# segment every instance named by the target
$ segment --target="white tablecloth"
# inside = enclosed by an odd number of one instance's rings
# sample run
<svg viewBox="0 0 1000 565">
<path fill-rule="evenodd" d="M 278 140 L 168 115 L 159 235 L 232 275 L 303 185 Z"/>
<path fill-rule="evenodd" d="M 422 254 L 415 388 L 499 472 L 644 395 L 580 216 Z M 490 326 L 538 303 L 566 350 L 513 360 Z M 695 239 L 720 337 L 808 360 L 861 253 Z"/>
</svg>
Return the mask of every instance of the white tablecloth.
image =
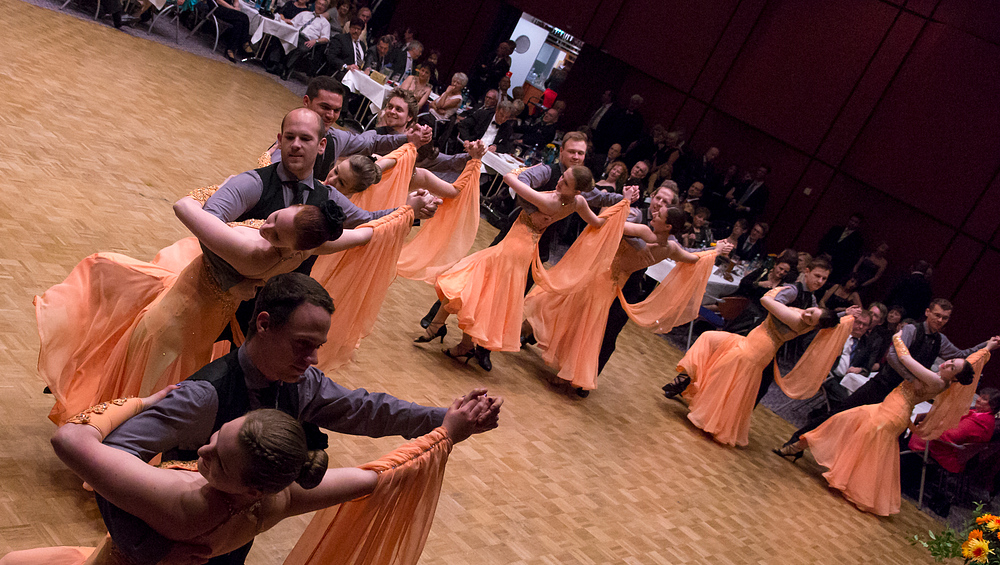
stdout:
<svg viewBox="0 0 1000 565">
<path fill-rule="evenodd" d="M 372 112 L 379 112 L 384 104 L 387 93 L 392 90 L 393 85 L 388 83 L 381 84 L 374 80 L 364 72 L 360 70 L 349 70 L 345 75 L 342 81 L 343 84 L 354 92 L 359 93 L 366 97 L 371 103 Z M 439 96 L 435 93 L 431 92 L 429 96 L 430 101 L 436 100 Z"/>
<path fill-rule="evenodd" d="M 734 275 L 732 281 L 728 281 L 721 276 L 713 272 L 710 277 L 706 287 L 705 296 L 703 300 L 703 305 L 714 304 L 720 298 L 734 293 L 738 288 L 741 277 Z M 667 259 L 647 268 L 646 275 L 660 282 L 668 275 L 675 265 L 673 260 Z"/>
<path fill-rule="evenodd" d="M 256 33 L 256 30 L 260 27 L 263 16 L 261 16 L 258 10 L 254 5 L 238 0 L 233 0 L 238 6 L 241 11 L 249 17 L 249 29 L 252 36 Z"/>
<path fill-rule="evenodd" d="M 489 150 L 484 156 L 482 160 L 483 167 L 482 172 L 487 172 L 486 167 L 495 171 L 501 176 L 506 174 L 524 165 L 510 154 L 498 154 Z"/>
<path fill-rule="evenodd" d="M 256 29 L 254 29 L 255 21 L 248 11 L 248 9 L 256 13 L 251 6 L 241 2 L 241 10 L 250 16 L 251 23 L 250 28 L 252 32 L 251 43 L 257 43 L 262 40 L 264 33 L 273 36 L 280 40 L 285 53 L 289 53 L 297 47 L 298 41 L 299 29 L 282 21 L 265 18 L 257 14 L 258 21 Z"/>
</svg>

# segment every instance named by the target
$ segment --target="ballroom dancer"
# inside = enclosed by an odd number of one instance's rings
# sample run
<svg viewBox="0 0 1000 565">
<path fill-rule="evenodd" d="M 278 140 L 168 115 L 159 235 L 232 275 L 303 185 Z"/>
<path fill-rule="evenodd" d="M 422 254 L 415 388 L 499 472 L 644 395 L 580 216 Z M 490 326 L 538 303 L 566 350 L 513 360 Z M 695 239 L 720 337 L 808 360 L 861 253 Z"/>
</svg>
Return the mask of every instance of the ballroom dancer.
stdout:
<svg viewBox="0 0 1000 565">
<path fill-rule="evenodd" d="M 201 562 L 239 547 L 285 518 L 325 508 L 373 493 L 383 471 L 366 468 L 327 469 L 328 456 L 324 450 L 309 450 L 303 428 L 293 417 L 274 409 L 259 409 L 225 424 L 212 437 L 210 443 L 199 450 L 197 465 L 155 468 L 118 449 L 102 444 L 102 439 L 124 421 L 165 397 L 172 386 L 147 399 L 121 399 L 87 410 L 58 430 L 51 441 L 60 459 L 101 496 L 144 520 L 157 533 L 180 544 L 163 562 Z M 445 416 L 442 426 L 413 445 L 444 443 L 444 451 L 435 463 L 442 470 L 452 444 L 470 437 L 480 416 L 489 411 L 489 402 L 483 397 L 457 398 Z M 54 562 L 69 564 L 110 565 L 122 562 L 122 557 L 108 536 L 94 557 L 86 548 L 49 548 L 12 552 L 0 560 L 3 565 L 48 565 Z M 413 457 L 410 445 L 397 450 L 401 465 Z M 369 534 L 359 527 L 353 537 L 362 539 L 383 534 Z M 391 554 L 397 548 L 392 544 L 383 549 Z"/>
<path fill-rule="evenodd" d="M 670 279 L 665 279 L 659 290 L 644 303 L 626 304 L 628 311 L 642 311 L 642 318 L 655 320 L 653 331 L 663 332 L 695 318 L 717 254 L 727 255 L 733 245 L 724 242 L 715 250 L 691 253 L 682 248 L 672 234 L 683 230 L 686 214 L 682 209 L 661 206 L 651 210 L 652 217 L 649 226 L 627 222 L 624 227 L 624 235 L 610 268 L 597 274 L 595 280 L 576 293 L 565 295 L 549 292 L 538 286 L 525 298 L 526 328 L 529 332 L 524 341 L 537 341 L 546 363 L 558 370 L 558 378 L 570 384 L 579 396 L 586 397 L 596 386 L 596 379 L 599 373 L 599 352 L 612 303 L 617 296 L 622 301 L 622 288 L 632 273 L 669 258 L 679 262 Z M 554 277 L 561 270 L 578 268 L 568 252 L 559 263 L 548 272 Z M 699 267 L 684 269 L 684 264 L 695 265 Z"/>
<path fill-rule="evenodd" d="M 538 240 L 546 227 L 576 212 L 590 225 L 599 228 L 607 221 L 608 215 L 596 216 L 581 193 L 593 188 L 593 177 L 586 167 L 578 165 L 566 170 L 560 178 L 554 192 L 541 193 L 520 181 L 514 173 L 505 174 L 504 180 L 524 202 L 522 212 L 500 245 L 485 249 L 467 257 L 439 276 L 435 284 L 442 306 L 426 330 L 426 335 L 417 338 L 416 342 L 427 342 L 439 337 L 443 341 L 447 331 L 445 323 L 449 314 L 457 314 L 463 334 L 461 343 L 445 352 L 449 357 L 468 360 L 479 351 L 477 345 L 488 351 L 516 351 L 520 349 L 520 333 L 527 275 L 534 262 L 536 273 L 542 268 L 538 259 Z M 476 356 L 480 364 L 487 372 L 493 367 L 488 357 Z"/>
<path fill-rule="evenodd" d="M 703 333 L 678 363 L 677 371 L 690 379 L 690 384 L 684 391 L 683 396 L 690 400 L 689 420 L 701 429 L 712 434 L 717 442 L 731 446 L 748 444 L 749 424 L 763 369 L 770 363 L 779 347 L 786 341 L 817 328 L 832 328 L 839 323 L 837 316 L 828 310 L 815 307 L 803 309 L 789 307 L 775 299 L 780 288 L 771 290 L 761 298 L 761 303 L 770 314 L 764 322 L 745 337 L 726 332 L 712 331 Z"/>
<path fill-rule="evenodd" d="M 775 453 L 798 460 L 804 448 L 809 448 L 820 465 L 829 469 L 823 475 L 831 486 L 841 491 L 842 495 L 861 510 L 884 516 L 898 513 L 900 508 L 899 449 L 898 437 L 910 424 L 910 416 L 915 405 L 936 398 L 933 409 L 939 414 L 928 414 L 927 418 L 937 422 L 936 433 L 954 426 L 968 409 L 982 368 L 1000 341 L 992 338 L 983 348 L 964 359 L 953 359 L 942 362 L 936 374 L 911 356 L 900 335 L 893 336 L 894 349 L 903 368 L 911 377 L 896 387 L 881 403 L 865 405 L 837 413 L 815 429 L 802 435 L 796 443 L 785 445 Z M 922 423 L 914 432 L 924 437 Z"/>
</svg>

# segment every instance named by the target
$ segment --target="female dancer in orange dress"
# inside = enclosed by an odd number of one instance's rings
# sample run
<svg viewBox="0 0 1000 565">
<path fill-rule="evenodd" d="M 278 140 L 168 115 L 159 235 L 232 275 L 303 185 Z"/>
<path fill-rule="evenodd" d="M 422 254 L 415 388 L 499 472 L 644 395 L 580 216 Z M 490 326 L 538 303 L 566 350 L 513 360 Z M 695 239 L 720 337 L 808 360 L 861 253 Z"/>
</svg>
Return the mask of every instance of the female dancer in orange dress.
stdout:
<svg viewBox="0 0 1000 565">
<path fill-rule="evenodd" d="M 421 492 L 406 493 L 382 480 L 400 471 L 378 462 L 359 468 L 327 469 L 328 455 L 322 450 L 309 451 L 301 424 L 279 410 L 259 409 L 223 425 L 200 450 L 196 466 L 153 467 L 126 452 L 103 444 L 102 440 L 124 420 L 157 402 L 172 386 L 149 398 L 118 400 L 89 409 L 58 430 L 52 440 L 56 453 L 80 478 L 115 505 L 144 520 L 157 533 L 177 543 L 163 563 L 198 563 L 241 547 L 285 518 L 325 508 L 393 488 L 394 501 L 420 499 Z M 418 463 L 423 466 L 404 488 L 419 490 L 421 478 L 426 487 L 439 486 L 451 446 L 471 436 L 478 418 L 489 409 L 489 401 L 482 397 L 457 399 L 445 415 L 443 426 L 395 451 L 387 458 L 404 467 L 430 449 L 435 452 L 430 460 Z M 45 548 L 13 552 L 0 559 L 1 565 L 83 565 L 125 565 L 129 562 L 107 537 L 100 548 Z M 373 528 L 371 522 L 355 520 L 352 529 L 341 536 L 360 548 L 366 542 L 387 557 L 400 549 L 413 551 L 410 539 L 398 540 L 392 536 L 408 525 L 397 521 L 386 530 L 384 522 Z M 430 519 L 396 506 L 388 510 L 430 524 Z M 401 562 L 416 563 L 419 550 Z M 325 562 L 345 556 L 325 554 Z M 192 560 L 192 548 L 200 549 Z M 426 528 L 419 540 L 426 539 Z"/>
<path fill-rule="evenodd" d="M 763 371 L 783 343 L 816 328 L 831 328 L 839 323 L 837 316 L 828 310 L 814 307 L 803 310 L 786 306 L 773 298 L 781 288 L 771 290 L 761 298 L 761 303 L 770 314 L 761 325 L 754 329 L 745 337 L 727 332 L 711 331 L 703 333 L 678 363 L 677 371 L 688 375 L 692 381 L 682 395 L 690 400 L 689 420 L 701 429 L 712 434 L 717 442 L 728 445 L 747 446 L 751 414 L 753 410 Z"/>
<path fill-rule="evenodd" d="M 526 340 L 536 339 L 544 361 L 558 370 L 558 377 L 572 386 L 580 396 L 587 396 L 595 387 L 598 374 L 598 357 L 610 307 L 616 296 L 626 304 L 620 295 L 622 286 L 631 274 L 668 258 L 687 264 L 701 264 L 702 276 L 675 277 L 679 284 L 672 284 L 665 279 L 660 291 L 649 297 L 644 305 L 661 327 L 653 330 L 664 331 L 694 319 L 717 253 L 725 255 L 733 248 L 727 241 L 714 250 L 693 254 L 681 247 L 670 233 L 684 229 L 686 215 L 681 209 L 663 206 L 653 210 L 649 226 L 631 223 L 625 223 L 624 236 L 641 239 L 650 245 L 622 239 L 612 265 L 608 269 L 596 274 L 595 279 L 578 292 L 563 295 L 546 291 L 543 287 L 534 288 L 525 299 L 526 326 L 531 335 Z M 554 275 L 558 270 L 576 268 L 568 254 L 549 272 Z M 679 276 L 684 268 L 679 264 L 676 269 Z M 694 303 L 693 314 L 685 307 Z"/>
<path fill-rule="evenodd" d="M 944 418 L 952 421 L 938 426 L 944 429 L 954 426 L 968 409 L 978 376 L 990 353 L 1000 342 L 994 339 L 988 341 L 987 346 L 965 359 L 955 359 L 942 362 L 937 373 L 931 371 L 912 358 L 898 333 L 893 340 L 899 360 L 914 379 L 904 381 L 879 404 L 861 406 L 836 414 L 814 430 L 801 436 L 798 442 L 782 447 L 778 454 L 797 458 L 805 448 L 809 448 L 817 462 L 828 469 L 823 475 L 831 486 L 841 491 L 844 497 L 862 510 L 883 516 L 898 513 L 900 509 L 899 437 L 910 424 L 910 416 L 915 405 L 936 397 L 932 411 L 947 414 Z M 922 432 L 919 426 L 914 433 Z M 966 394 L 959 393 L 964 387 Z"/>
<path fill-rule="evenodd" d="M 367 242 L 373 233 L 371 229 L 346 230 L 335 242 L 326 240 L 341 229 L 342 212 L 331 202 L 326 216 L 316 206 L 297 206 L 273 212 L 258 228 L 243 226 L 229 227 L 201 208 L 200 202 L 188 196 L 175 203 L 175 213 L 198 238 L 187 238 L 160 252 L 151 264 L 113 253 L 97 253 L 80 262 L 66 280 L 34 299 L 40 338 L 39 373 L 57 400 L 49 418 L 61 425 L 67 418 L 96 403 L 128 395 L 149 394 L 185 378 L 211 360 L 215 339 L 232 317 L 241 299 L 252 297 L 256 286 L 271 276 L 293 270 L 312 253 L 331 253 Z M 198 246 L 198 241 L 215 257 L 211 262 Z"/>
<path fill-rule="evenodd" d="M 449 314 L 456 314 L 463 333 L 462 343 L 444 352 L 451 357 L 468 359 L 475 355 L 476 344 L 490 351 L 516 351 L 520 349 L 520 333 L 527 273 L 532 264 L 539 270 L 537 244 L 539 237 L 547 226 L 576 212 L 591 226 L 602 227 L 607 218 L 595 216 L 579 192 L 592 189 L 593 179 L 590 171 L 581 165 L 568 168 L 560 179 L 554 192 L 539 193 L 522 182 L 512 173 L 505 175 L 504 180 L 522 200 L 522 212 L 504 239 L 497 245 L 470 255 L 439 276 L 435 284 L 442 306 L 427 329 L 427 334 L 415 340 L 422 343 L 438 337 L 443 341 L 447 332 L 445 324 Z M 487 371 L 492 367 L 486 357 L 479 361 Z"/>
</svg>

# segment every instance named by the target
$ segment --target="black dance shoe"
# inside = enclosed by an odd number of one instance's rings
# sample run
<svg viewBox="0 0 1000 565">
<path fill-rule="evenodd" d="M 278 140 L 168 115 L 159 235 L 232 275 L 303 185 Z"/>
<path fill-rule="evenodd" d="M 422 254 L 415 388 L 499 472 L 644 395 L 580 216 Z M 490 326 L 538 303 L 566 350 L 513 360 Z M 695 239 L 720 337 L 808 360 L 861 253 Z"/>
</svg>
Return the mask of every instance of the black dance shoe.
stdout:
<svg viewBox="0 0 1000 565">
<path fill-rule="evenodd" d="M 439 310 L 441 305 L 441 301 L 436 301 L 428 312 L 420 321 L 421 327 L 426 328 L 430 325 Z"/>
<path fill-rule="evenodd" d="M 803 450 L 797 449 L 797 444 L 789 444 L 784 445 L 780 448 L 773 449 L 772 452 L 785 458 L 790 458 L 793 463 L 803 456 L 804 452 Z"/>
<path fill-rule="evenodd" d="M 581 398 L 587 398 L 591 392 L 592 391 L 578 387 L 575 390 L 576 395 L 580 397 Z"/>
<path fill-rule="evenodd" d="M 526 335 L 522 335 L 520 338 L 520 346 L 522 350 L 527 346 L 537 344 L 537 340 L 533 334 Z"/>
<path fill-rule="evenodd" d="M 480 366 L 486 371 L 492 371 L 492 364 L 490 358 L 490 350 L 477 345 L 473 351 L 476 359 Z"/>
<path fill-rule="evenodd" d="M 450 358 L 457 360 L 463 360 L 464 358 L 464 363 L 467 364 L 469 360 L 475 356 L 475 347 L 465 352 L 460 354 L 456 354 L 452 353 L 451 349 L 443 349 L 442 352 Z"/>
<path fill-rule="evenodd" d="M 447 325 L 442 324 L 435 330 L 432 332 L 428 327 L 428 333 L 415 339 L 414 343 L 425 343 L 433 341 L 435 339 L 440 338 L 443 345 L 443 338 L 447 335 Z"/>
<path fill-rule="evenodd" d="M 682 393 L 687 388 L 691 381 L 690 377 L 686 374 L 681 373 L 670 383 L 662 387 L 662 389 L 666 398 L 673 398 Z"/>
</svg>

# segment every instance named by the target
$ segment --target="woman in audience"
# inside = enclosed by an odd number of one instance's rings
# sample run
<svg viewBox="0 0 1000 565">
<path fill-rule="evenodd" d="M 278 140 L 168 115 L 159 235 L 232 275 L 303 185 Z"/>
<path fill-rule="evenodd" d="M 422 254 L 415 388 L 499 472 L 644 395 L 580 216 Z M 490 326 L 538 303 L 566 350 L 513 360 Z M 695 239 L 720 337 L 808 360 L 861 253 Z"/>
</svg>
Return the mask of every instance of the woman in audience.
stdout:
<svg viewBox="0 0 1000 565">
<path fill-rule="evenodd" d="M 705 248 L 710 246 L 715 241 L 712 232 L 708 223 L 711 213 L 709 209 L 705 207 L 696 208 L 692 217 L 691 224 L 687 231 L 682 237 L 683 245 L 689 248 Z"/>
<path fill-rule="evenodd" d="M 379 117 L 375 131 L 378 135 L 405 134 L 407 129 L 412 126 L 418 113 L 417 101 L 413 93 L 400 87 L 392 89 L 386 97 L 385 104 Z"/>
<path fill-rule="evenodd" d="M 215 340 L 230 321 L 239 303 L 253 296 L 257 286 L 274 275 L 292 271 L 310 255 L 332 253 L 368 242 L 372 235 L 372 228 L 342 230 L 343 212 L 331 201 L 321 207 L 297 205 L 274 212 L 264 221 L 230 227 L 200 207 L 213 191 L 201 189 L 175 203 L 174 212 L 198 239 L 187 238 L 161 251 L 150 264 L 113 253 L 97 253 L 80 262 L 65 280 L 34 300 L 40 338 L 39 371 L 57 400 L 49 418 L 59 424 L 90 405 L 120 397 L 150 394 L 185 378 L 211 360 Z"/>
<path fill-rule="evenodd" d="M 528 270 L 537 259 L 538 241 L 543 231 L 551 224 L 574 213 L 579 214 L 589 225 L 599 228 L 606 222 L 607 216 L 596 217 L 580 193 L 593 188 L 593 176 L 585 166 L 574 166 L 564 171 L 554 192 L 538 192 L 519 180 L 514 172 L 505 175 L 504 180 L 522 200 L 522 212 L 504 239 L 497 245 L 470 255 L 439 276 L 435 284 L 442 306 L 426 329 L 426 335 L 417 338 L 416 342 L 426 342 L 440 337 L 442 342 L 447 332 L 446 322 L 449 315 L 456 314 L 463 333 L 462 343 L 444 352 L 450 357 L 468 359 L 474 356 L 485 370 L 492 370 L 487 351 L 516 351 L 520 349 L 521 323 Z"/>
<path fill-rule="evenodd" d="M 844 311 L 851 305 L 861 307 L 862 303 L 859 295 L 857 291 L 858 287 L 858 280 L 855 276 L 851 276 L 842 284 L 836 284 L 828 290 L 820 301 L 820 307 L 829 308 L 837 313 Z"/>
<path fill-rule="evenodd" d="M 905 314 L 905 308 L 897 305 L 890 308 L 886 316 L 886 328 L 893 334 L 902 329 L 906 324 L 904 320 Z"/>
<path fill-rule="evenodd" d="M 646 178 L 647 191 L 650 195 L 654 192 L 656 188 L 660 186 L 664 180 L 672 180 L 673 165 L 668 163 L 663 163 L 658 165 L 654 172 Z"/>
<path fill-rule="evenodd" d="M 468 77 L 463 73 L 456 73 L 452 78 L 451 82 L 444 92 L 435 100 L 430 103 L 430 113 L 437 121 L 447 120 L 451 119 L 457 112 L 463 100 L 462 92 L 468 83 Z"/>
<path fill-rule="evenodd" d="M 243 58 L 245 54 L 251 54 L 252 50 L 249 44 L 251 38 L 249 30 L 249 17 L 241 11 L 235 0 L 216 0 L 218 7 L 214 13 L 215 17 L 229 25 L 219 38 L 220 42 L 223 44 L 225 57 L 234 63 Z"/>
<path fill-rule="evenodd" d="M 836 414 L 815 429 L 801 436 L 798 442 L 775 450 L 779 455 L 796 459 L 809 447 L 818 464 L 830 469 L 823 474 L 830 486 L 837 489 L 861 510 L 884 516 L 898 513 L 900 508 L 899 455 L 898 437 L 911 425 L 910 416 L 915 405 L 937 398 L 927 420 L 933 420 L 935 410 L 940 417 L 938 428 L 947 429 L 955 425 L 967 411 L 975 390 L 976 375 L 999 342 L 990 339 L 985 348 L 964 359 L 944 360 L 936 373 L 924 367 L 912 357 L 897 333 L 892 340 L 900 362 L 909 374 L 907 379 L 893 390 L 881 403 L 856 407 Z"/>
<path fill-rule="evenodd" d="M 767 292 L 784 284 L 785 278 L 793 267 L 790 261 L 786 259 L 776 261 L 773 267 L 769 269 L 762 267 L 745 275 L 741 280 L 736 294 L 750 299 L 751 303 L 758 302 Z"/>
<path fill-rule="evenodd" d="M 415 73 L 404 80 L 400 87 L 403 90 L 411 92 L 417 101 L 416 104 L 418 110 L 424 107 L 428 100 L 432 87 L 430 81 L 432 73 L 434 70 L 434 65 L 428 62 L 417 63 L 415 69 Z"/>
<path fill-rule="evenodd" d="M 354 4 L 352 0 L 338 0 L 336 3 L 336 10 L 330 10 L 325 14 L 331 25 L 331 35 L 335 35 L 339 33 L 350 33 L 350 24 L 355 12 Z"/>
<path fill-rule="evenodd" d="M 627 176 L 627 167 L 625 163 L 621 161 L 614 161 L 608 165 L 603 179 L 597 182 L 596 185 L 602 187 L 610 192 L 622 193 Z"/>
<path fill-rule="evenodd" d="M 836 315 L 829 310 L 815 307 L 804 309 L 790 307 L 774 299 L 780 288 L 769 291 L 759 302 L 769 313 L 766 319 L 745 337 L 727 332 L 713 331 L 703 333 L 677 364 L 678 377 L 664 388 L 666 395 L 671 398 L 684 387 L 683 396 L 690 400 L 688 419 L 697 427 L 712 434 L 716 442 L 731 446 L 748 444 L 750 420 L 764 370 L 768 367 L 782 343 L 814 330 L 835 327 L 839 321 Z"/>
<path fill-rule="evenodd" d="M 116 506 L 142 520 L 159 535 L 177 543 L 162 563 L 190 562 L 194 547 L 201 561 L 233 551 L 286 518 L 332 506 L 371 494 L 378 484 L 379 472 L 362 468 L 327 469 L 328 457 L 324 450 L 308 450 L 303 426 L 289 415 L 274 409 L 258 409 L 223 425 L 199 451 L 197 465 L 178 464 L 153 467 L 127 452 L 102 444 L 102 440 L 122 422 L 158 402 L 173 386 L 147 398 L 118 401 L 76 417 L 58 430 L 51 441 L 58 456 L 87 484 Z M 3 565 L 110 565 L 122 562 L 121 554 L 108 536 L 99 548 L 57 547 L 12 552 L 0 560 Z M 452 445 L 469 437 L 486 407 L 486 399 L 457 399 L 445 416 L 442 427 L 425 436 Z M 392 452 L 404 466 L 413 457 L 414 446 L 425 439 L 421 438 Z M 394 543 L 381 550 L 388 556 L 400 548 Z"/>
<path fill-rule="evenodd" d="M 860 289 L 866 289 L 879 280 L 883 274 L 887 266 L 887 260 L 885 256 L 889 248 L 887 243 L 883 242 L 877 247 L 875 251 L 862 257 L 854 267 L 852 274 L 859 282 Z"/>
</svg>

